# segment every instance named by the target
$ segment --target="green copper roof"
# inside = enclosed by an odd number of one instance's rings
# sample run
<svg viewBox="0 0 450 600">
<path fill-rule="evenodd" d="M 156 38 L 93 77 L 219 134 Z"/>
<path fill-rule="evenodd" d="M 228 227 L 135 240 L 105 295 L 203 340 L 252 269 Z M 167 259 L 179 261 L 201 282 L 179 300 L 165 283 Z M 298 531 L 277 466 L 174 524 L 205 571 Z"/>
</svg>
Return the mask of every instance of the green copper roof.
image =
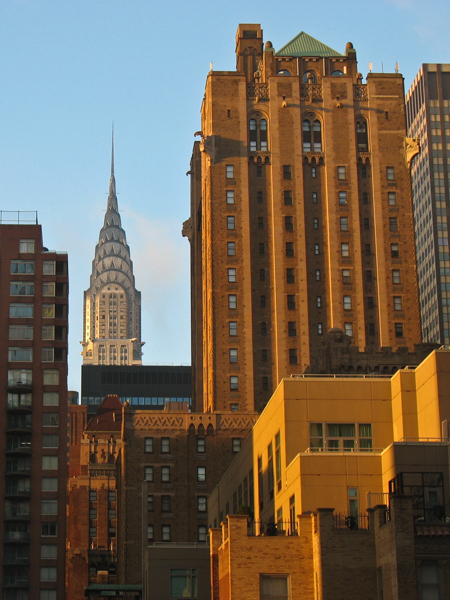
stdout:
<svg viewBox="0 0 450 600">
<path fill-rule="evenodd" d="M 275 56 L 303 57 L 308 56 L 319 57 L 342 56 L 341 54 L 302 31 L 294 38 L 279 50 Z"/>
</svg>

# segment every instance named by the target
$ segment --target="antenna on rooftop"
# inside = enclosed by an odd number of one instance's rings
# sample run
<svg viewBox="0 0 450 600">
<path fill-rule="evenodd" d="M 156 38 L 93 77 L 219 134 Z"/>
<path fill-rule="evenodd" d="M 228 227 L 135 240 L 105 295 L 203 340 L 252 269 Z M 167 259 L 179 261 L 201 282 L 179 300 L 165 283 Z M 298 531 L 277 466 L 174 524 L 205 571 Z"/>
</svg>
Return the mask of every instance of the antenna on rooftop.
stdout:
<svg viewBox="0 0 450 600">
<path fill-rule="evenodd" d="M 396 62 L 395 69 L 395 73 L 398 73 L 399 71 L 399 64 L 400 63 Z"/>
<path fill-rule="evenodd" d="M 382 73 L 384 73 L 384 69 L 383 62 L 382 63 Z"/>
<path fill-rule="evenodd" d="M 373 66 L 372 62 L 370 62 L 369 65 L 369 72 L 372 72 Z"/>
<path fill-rule="evenodd" d="M 210 65 L 210 71 L 214 70 L 213 69 L 213 63 L 211 60 Z"/>
</svg>

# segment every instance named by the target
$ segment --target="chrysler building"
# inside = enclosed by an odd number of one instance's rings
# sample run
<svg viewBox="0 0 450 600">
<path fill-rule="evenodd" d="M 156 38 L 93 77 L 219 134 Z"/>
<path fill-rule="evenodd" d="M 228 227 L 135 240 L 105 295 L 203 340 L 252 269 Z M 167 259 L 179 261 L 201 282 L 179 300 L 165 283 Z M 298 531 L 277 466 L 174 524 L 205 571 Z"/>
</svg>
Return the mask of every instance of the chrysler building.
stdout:
<svg viewBox="0 0 450 600">
<path fill-rule="evenodd" d="M 141 294 L 136 288 L 129 248 L 118 210 L 114 172 L 114 141 L 112 147 L 111 170 L 107 208 L 103 224 L 95 250 L 89 289 L 84 292 L 84 310 L 83 353 L 83 364 L 104 365 L 132 365 L 141 364 L 142 351 L 141 332 Z"/>
</svg>

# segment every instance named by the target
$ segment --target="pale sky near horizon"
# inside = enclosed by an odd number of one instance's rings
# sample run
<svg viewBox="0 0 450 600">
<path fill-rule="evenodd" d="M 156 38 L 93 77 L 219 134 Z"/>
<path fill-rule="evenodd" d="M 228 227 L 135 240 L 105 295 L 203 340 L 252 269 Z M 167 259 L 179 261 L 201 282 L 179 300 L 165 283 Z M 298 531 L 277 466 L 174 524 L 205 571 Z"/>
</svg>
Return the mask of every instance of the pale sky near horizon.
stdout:
<svg viewBox="0 0 450 600">
<path fill-rule="evenodd" d="M 103 221 L 109 183 L 112 120 L 115 128 L 115 170 L 119 207 L 134 266 L 136 286 L 142 293 L 142 336 L 145 364 L 190 364 L 190 340 L 189 242 L 181 236 L 182 222 L 189 217 L 189 164 L 195 132 L 200 128 L 200 106 L 211 61 L 215 70 L 235 70 L 235 35 L 238 23 L 261 23 L 265 41 L 271 40 L 276 51 L 303 30 L 342 54 L 349 40 L 356 48 L 360 71 L 366 76 L 371 61 L 375 72 L 393 72 L 397 61 L 408 89 L 422 63 L 450 63 L 450 1 L 382 0 L 372 3 L 351 0 L 311 2 L 297 1 L 244 3 L 233 0 L 213 3 L 203 0 L 167 3 L 141 0 L 0 0 L 0 210 L 37 210 L 47 248 L 69 251 L 70 292 L 69 297 L 69 389 L 80 391 L 80 380 L 83 291 L 88 288 L 94 250 Z"/>
</svg>

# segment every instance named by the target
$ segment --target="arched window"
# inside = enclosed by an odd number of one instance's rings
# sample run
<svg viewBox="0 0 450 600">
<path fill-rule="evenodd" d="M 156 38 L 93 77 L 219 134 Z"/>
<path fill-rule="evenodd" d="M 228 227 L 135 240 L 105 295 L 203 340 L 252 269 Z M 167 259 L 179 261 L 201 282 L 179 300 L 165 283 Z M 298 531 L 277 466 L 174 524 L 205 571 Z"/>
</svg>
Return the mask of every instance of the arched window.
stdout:
<svg viewBox="0 0 450 600">
<path fill-rule="evenodd" d="M 314 71 L 308 71 L 304 73 L 303 79 L 304 83 L 316 83 L 317 79 L 316 74 Z"/>
<path fill-rule="evenodd" d="M 302 126 L 303 132 L 303 152 L 310 152 L 311 150 L 311 125 L 310 121 L 305 119 L 303 122 Z"/>
<path fill-rule="evenodd" d="M 368 152 L 368 138 L 367 123 L 365 118 L 359 117 L 356 123 L 357 148 L 359 152 Z"/>
<path fill-rule="evenodd" d="M 313 121 L 309 119 L 304 119 L 302 124 L 303 136 L 303 152 L 322 152 L 321 129 L 321 123 L 317 118 Z"/>
<path fill-rule="evenodd" d="M 284 69 L 283 69 L 279 71 L 278 70 L 277 75 L 283 75 L 281 76 L 285 75 L 290 76 L 291 74 L 288 70 Z"/>
<path fill-rule="evenodd" d="M 332 76 L 342 76 L 345 74 L 340 70 L 336 70 L 331 73 Z"/>
<path fill-rule="evenodd" d="M 117 364 L 117 346 L 113 345 L 111 345 L 109 349 L 109 363 L 112 364 Z"/>
<path fill-rule="evenodd" d="M 268 151 L 268 127 L 266 119 L 259 119 L 251 118 L 249 121 L 249 148 L 250 152 L 263 151 Z"/>
<path fill-rule="evenodd" d="M 322 150 L 321 133 L 321 124 L 319 120 L 315 120 L 313 124 L 313 147 L 315 152 L 321 152 Z"/>
<path fill-rule="evenodd" d="M 106 362 L 106 350 L 105 346 L 101 345 L 100 345 L 98 349 L 98 363 L 101 364 L 105 364 Z"/>
</svg>

